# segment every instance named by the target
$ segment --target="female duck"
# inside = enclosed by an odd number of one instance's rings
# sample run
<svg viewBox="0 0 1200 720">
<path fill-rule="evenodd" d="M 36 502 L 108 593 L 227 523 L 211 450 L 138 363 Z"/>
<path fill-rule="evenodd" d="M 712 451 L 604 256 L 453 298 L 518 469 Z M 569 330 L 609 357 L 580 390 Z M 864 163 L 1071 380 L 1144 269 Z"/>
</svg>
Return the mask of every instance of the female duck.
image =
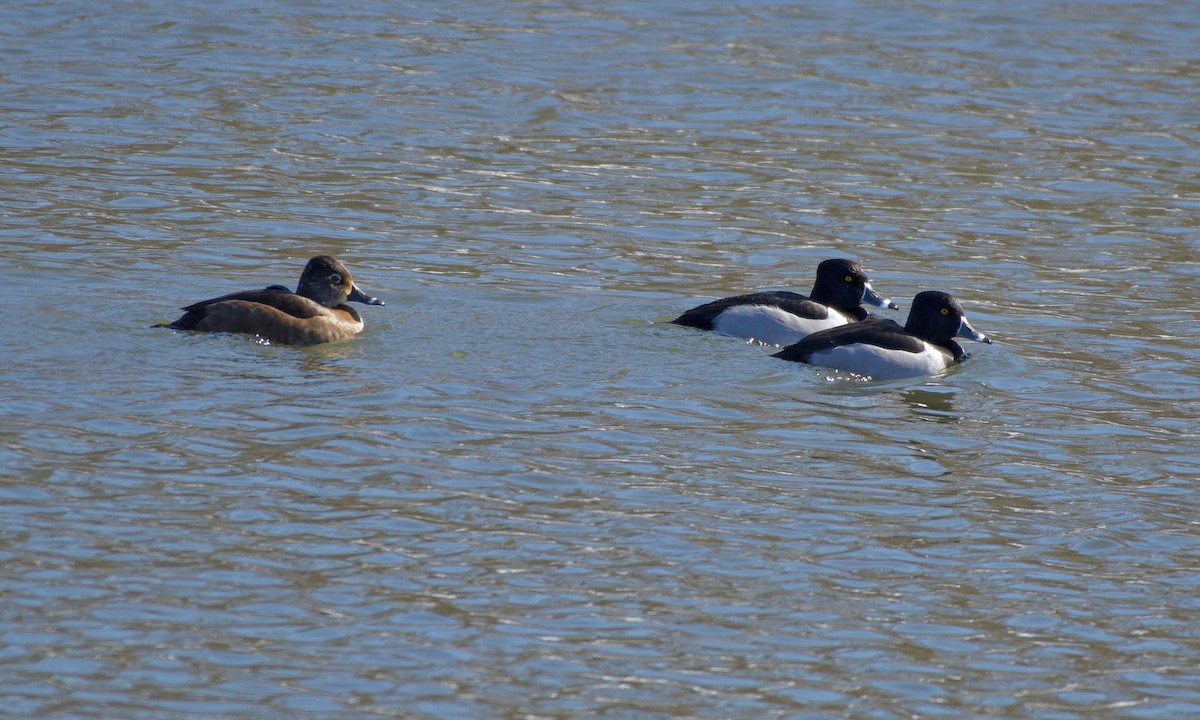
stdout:
<svg viewBox="0 0 1200 720">
<path fill-rule="evenodd" d="M 196 303 L 183 308 L 184 315 L 172 323 L 158 326 L 182 330 L 254 334 L 274 344 L 310 345 L 341 340 L 354 336 L 363 329 L 362 317 L 345 301 L 353 301 L 371 305 L 384 305 L 383 301 L 367 295 L 356 287 L 349 272 L 341 262 L 331 256 L 321 255 L 312 258 L 305 267 L 295 294 L 279 284 L 260 290 L 241 291 Z"/>
<path fill-rule="evenodd" d="M 872 289 L 866 273 L 858 263 L 848 259 L 832 259 L 821 262 L 817 269 L 815 283 L 809 296 L 783 291 L 767 291 L 725 298 L 693 308 L 672 321 L 673 323 L 755 340 L 770 345 L 784 345 L 795 342 L 814 332 L 866 319 L 868 312 L 862 307 L 863 303 L 896 309 L 896 305 L 880 296 Z"/>
<path fill-rule="evenodd" d="M 775 353 L 774 357 L 838 369 L 876 380 L 888 380 L 936 373 L 964 359 L 964 350 L 951 338 L 960 337 L 983 343 L 993 342 L 987 336 L 974 330 L 968 322 L 958 301 L 947 293 L 927 291 L 918 294 L 914 299 L 907 322 L 903 328 L 890 319 L 875 319 L 825 330 L 814 334 Z"/>
</svg>

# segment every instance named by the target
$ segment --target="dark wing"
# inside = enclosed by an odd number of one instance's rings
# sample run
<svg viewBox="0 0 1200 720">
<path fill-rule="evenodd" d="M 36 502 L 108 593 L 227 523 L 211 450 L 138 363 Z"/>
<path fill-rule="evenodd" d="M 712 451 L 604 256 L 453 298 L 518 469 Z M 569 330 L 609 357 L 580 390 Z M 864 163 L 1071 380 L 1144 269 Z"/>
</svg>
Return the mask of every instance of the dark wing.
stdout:
<svg viewBox="0 0 1200 720">
<path fill-rule="evenodd" d="M 272 286 L 262 290 L 244 291 L 232 293 L 219 297 L 199 302 L 188 306 L 182 309 L 189 312 L 196 312 L 207 306 L 224 301 L 238 300 L 271 306 L 289 315 L 299 318 L 308 318 L 317 316 L 322 314 L 321 305 L 309 299 L 294 293 L 281 286 Z"/>
<path fill-rule="evenodd" d="M 800 294 L 786 291 L 767 291 L 729 297 L 707 303 L 687 311 L 671 322 L 677 324 L 708 330 L 712 329 L 715 318 L 729 308 L 741 305 L 759 305 L 777 307 L 787 312 L 801 317 L 813 319 L 824 319 L 828 317 L 828 308 Z"/>
<path fill-rule="evenodd" d="M 292 292 L 285 287 L 276 285 L 260 290 L 240 291 L 195 303 L 183 308 L 185 315 L 164 327 L 182 330 L 195 330 L 200 322 L 207 316 L 210 306 L 227 301 L 243 301 L 273 307 L 286 314 L 298 318 L 310 318 L 323 314 L 323 309 L 315 302 Z"/>
<path fill-rule="evenodd" d="M 830 328 L 816 332 L 774 354 L 774 357 L 792 361 L 808 362 L 812 354 L 842 346 L 859 343 L 870 343 L 886 349 L 917 353 L 925 349 L 922 341 L 909 333 L 901 326 L 891 319 L 879 318 Z"/>
</svg>

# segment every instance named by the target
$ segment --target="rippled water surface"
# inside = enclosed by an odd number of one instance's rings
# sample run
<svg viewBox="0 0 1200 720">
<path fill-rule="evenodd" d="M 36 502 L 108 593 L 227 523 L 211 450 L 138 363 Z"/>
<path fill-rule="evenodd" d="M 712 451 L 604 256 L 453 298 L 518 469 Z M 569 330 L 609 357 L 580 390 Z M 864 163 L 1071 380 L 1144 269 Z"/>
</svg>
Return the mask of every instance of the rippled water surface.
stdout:
<svg viewBox="0 0 1200 720">
<path fill-rule="evenodd" d="M 0 42 L 0 303 L 0 475 L 0 715 L 72 718 L 633 718 L 1200 717 L 1197 304 L 1200 275 L 1200 12 L 1195 2 L 759 2 L 91 3 L 7 2 Z M 820 259 L 856 257 L 881 291 L 904 305 L 923 288 L 954 292 L 976 328 L 998 339 L 945 376 L 865 384 L 771 358 L 769 349 L 663 322 L 706 299 L 764 288 L 808 289 Z M 367 329 L 354 341 L 303 349 L 150 328 L 188 303 L 229 291 L 295 281 L 307 257 L 334 253 L 388 306 L 363 308 Z"/>
</svg>

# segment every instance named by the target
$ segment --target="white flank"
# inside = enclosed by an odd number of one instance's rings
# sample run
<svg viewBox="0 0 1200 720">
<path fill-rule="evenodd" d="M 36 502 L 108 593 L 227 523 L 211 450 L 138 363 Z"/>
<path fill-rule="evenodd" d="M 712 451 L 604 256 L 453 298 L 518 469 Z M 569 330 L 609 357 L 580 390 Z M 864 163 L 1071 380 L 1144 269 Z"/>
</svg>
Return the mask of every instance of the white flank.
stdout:
<svg viewBox="0 0 1200 720">
<path fill-rule="evenodd" d="M 868 344 L 851 344 L 813 353 L 810 359 L 811 364 L 842 370 L 883 381 L 932 374 L 942 371 L 952 363 L 952 358 L 940 348 L 924 342 L 925 349 L 919 353 L 892 350 Z"/>
<path fill-rule="evenodd" d="M 797 316 L 773 306 L 757 305 L 737 305 L 723 311 L 714 321 L 714 330 L 720 333 L 758 341 L 765 344 L 780 346 L 791 344 L 817 331 L 846 324 L 850 320 L 846 316 L 831 308 L 826 319 L 810 319 Z"/>
</svg>

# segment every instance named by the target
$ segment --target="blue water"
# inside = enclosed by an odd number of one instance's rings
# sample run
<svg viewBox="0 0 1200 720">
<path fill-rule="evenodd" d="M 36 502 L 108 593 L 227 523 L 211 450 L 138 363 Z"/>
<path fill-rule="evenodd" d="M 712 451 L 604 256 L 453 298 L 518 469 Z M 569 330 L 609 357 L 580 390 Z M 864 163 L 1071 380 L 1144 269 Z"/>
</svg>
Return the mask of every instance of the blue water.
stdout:
<svg viewBox="0 0 1200 720">
<path fill-rule="evenodd" d="M 698 3 L 252 4 L 231 0 L 204 4 L 26 2 L 7 5 L 0 68 L 0 303 L 0 477 L 0 689 L 11 717 L 824 718 L 978 717 L 1173 718 L 1200 714 L 1196 419 L 1200 403 L 1197 329 L 1200 21 L 1192 3 Z M 944 376 L 870 384 L 770 358 L 770 349 L 665 323 L 683 310 L 715 297 L 774 287 L 808 291 L 818 261 L 843 255 L 863 262 L 877 290 L 903 304 L 924 288 L 955 293 L 976 328 L 998 340 Z M 366 330 L 351 342 L 302 349 L 150 328 L 197 299 L 296 279 L 308 256 L 334 253 L 386 307 L 363 307 Z"/>
</svg>

